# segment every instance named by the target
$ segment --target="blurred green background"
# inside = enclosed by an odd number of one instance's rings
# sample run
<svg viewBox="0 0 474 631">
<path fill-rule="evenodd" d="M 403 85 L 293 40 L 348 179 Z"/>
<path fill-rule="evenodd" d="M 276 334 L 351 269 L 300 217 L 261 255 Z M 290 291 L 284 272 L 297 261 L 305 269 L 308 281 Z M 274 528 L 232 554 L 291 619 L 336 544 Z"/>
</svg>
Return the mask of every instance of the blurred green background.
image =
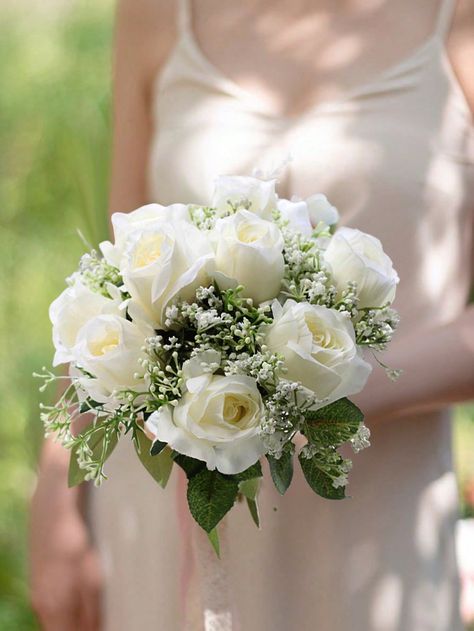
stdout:
<svg viewBox="0 0 474 631">
<path fill-rule="evenodd" d="M 28 606 L 25 541 L 27 525 L 26 505 L 35 483 L 35 464 L 42 431 L 38 416 L 39 393 L 31 372 L 51 363 L 52 348 L 47 314 L 48 304 L 64 287 L 64 277 L 73 271 L 84 247 L 77 233 L 77 228 L 95 245 L 107 232 L 106 211 L 109 145 L 110 64 L 114 7 L 112 0 L 41 0 L 0 0 L 0 325 L 0 573 L 0 630 L 25 631 L 38 628 Z"/>
<path fill-rule="evenodd" d="M 47 312 L 49 303 L 64 288 L 64 278 L 73 271 L 84 247 L 77 233 L 78 228 L 93 245 L 103 238 L 107 231 L 106 210 L 109 146 L 110 64 L 114 8 L 112 0 L 45 0 L 38 2 L 23 0 L 2 0 L 0 7 L 0 269 L 0 455 L 0 629 L 25 631 L 38 628 L 28 605 L 26 566 L 27 503 L 35 484 L 35 466 L 42 430 L 38 416 L 39 394 L 31 373 L 52 361 L 52 348 Z M 474 406 L 464 406 L 456 411 L 455 440 L 463 513 L 474 515 L 468 496 L 474 494 Z"/>
</svg>

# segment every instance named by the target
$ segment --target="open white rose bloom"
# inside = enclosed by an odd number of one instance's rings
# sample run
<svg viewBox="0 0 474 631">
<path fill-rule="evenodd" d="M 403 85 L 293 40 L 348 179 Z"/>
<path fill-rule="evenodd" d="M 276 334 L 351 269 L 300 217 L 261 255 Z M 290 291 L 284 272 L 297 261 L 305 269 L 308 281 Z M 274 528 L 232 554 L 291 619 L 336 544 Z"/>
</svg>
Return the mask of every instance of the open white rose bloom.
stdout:
<svg viewBox="0 0 474 631">
<path fill-rule="evenodd" d="M 164 488 L 174 465 L 182 467 L 188 479 L 188 502 L 192 516 L 208 534 L 218 552 L 217 525 L 241 494 L 246 498 L 252 518 L 259 524 L 257 497 L 262 475 L 261 460 L 266 457 L 273 482 L 280 493 L 286 493 L 292 479 L 295 455 L 311 488 L 326 499 L 343 499 L 351 462 L 338 452 L 343 444 L 350 443 L 356 452 L 369 445 L 369 433 L 360 410 L 346 398 L 363 390 L 372 368 L 363 351 L 382 352 L 391 339 L 399 319 L 391 306 L 399 278 L 377 238 L 346 227 L 335 229 L 338 213 L 322 193 L 303 199 L 278 199 L 275 180 L 223 175 L 217 179 L 211 206 L 150 204 L 128 214 L 113 215 L 114 243 L 102 242 L 99 252 L 85 254 L 63 293 L 50 306 L 56 364 L 69 363 L 69 385 L 55 407 L 43 407 L 42 417 L 47 434 L 54 434 L 71 450 L 70 485 L 90 479 L 99 484 L 105 477 L 104 464 L 119 439 L 131 439 L 145 468 Z M 77 416 L 87 413 L 92 420 L 80 434 L 72 431 Z M 44 371 L 45 385 L 60 377 Z M 295 454 L 298 434 L 304 437 L 299 453 Z"/>
</svg>

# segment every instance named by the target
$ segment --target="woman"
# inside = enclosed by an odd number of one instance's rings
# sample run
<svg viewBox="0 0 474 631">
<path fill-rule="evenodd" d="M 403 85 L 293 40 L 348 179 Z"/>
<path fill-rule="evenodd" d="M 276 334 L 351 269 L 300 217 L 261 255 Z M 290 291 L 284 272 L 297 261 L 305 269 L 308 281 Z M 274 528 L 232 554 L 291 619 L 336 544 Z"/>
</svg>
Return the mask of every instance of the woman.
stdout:
<svg viewBox="0 0 474 631">
<path fill-rule="evenodd" d="M 283 499 L 267 483 L 261 492 L 262 531 L 257 531 L 241 506 L 227 520 L 227 548 L 220 566 L 207 568 L 199 533 L 189 525 L 176 494 L 182 481 L 176 471 L 165 494 L 148 479 L 124 443 L 109 460 L 109 480 L 91 496 L 92 536 L 88 534 L 79 507 L 79 491 L 65 491 L 66 458 L 59 447 L 46 444 L 33 509 L 32 574 L 34 603 L 47 631 L 106 628 L 114 631 L 200 629 L 218 622 L 209 620 L 208 599 L 221 595 L 236 628 L 246 630 L 460 631 L 453 533 L 456 510 L 456 492 L 450 452 L 449 404 L 471 398 L 474 389 L 473 342 L 468 334 L 474 320 L 473 308 L 466 308 L 470 277 L 468 269 L 474 201 L 474 132 L 469 108 L 474 109 L 474 73 L 468 59 L 473 52 L 474 6 L 467 0 L 453 0 L 377 0 L 219 1 L 121 0 L 118 14 L 115 91 L 115 136 L 110 211 L 128 211 L 149 201 L 208 202 L 214 177 L 220 173 L 250 173 L 254 167 L 267 168 L 291 152 L 293 159 L 280 179 L 280 194 L 305 196 L 317 190 L 325 192 L 341 212 L 342 222 L 380 236 L 402 279 L 396 305 L 403 322 L 386 360 L 405 373 L 395 385 L 378 369 L 359 401 L 373 434 L 373 447 L 357 457 L 350 485 L 351 499 L 335 504 L 313 496 L 299 476 Z M 99 626 L 100 565 L 105 575 L 104 628 Z M 229 616 L 220 620 L 226 630 Z"/>
</svg>

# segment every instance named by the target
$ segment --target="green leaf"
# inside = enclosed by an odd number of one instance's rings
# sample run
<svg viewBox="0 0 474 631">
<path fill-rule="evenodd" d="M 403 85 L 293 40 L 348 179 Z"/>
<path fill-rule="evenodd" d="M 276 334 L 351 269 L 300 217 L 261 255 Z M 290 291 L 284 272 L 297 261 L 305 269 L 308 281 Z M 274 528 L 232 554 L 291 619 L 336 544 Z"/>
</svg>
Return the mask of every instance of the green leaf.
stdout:
<svg viewBox="0 0 474 631">
<path fill-rule="evenodd" d="M 247 469 L 233 476 L 237 481 L 243 481 L 261 477 L 263 475 L 260 462 L 258 461 L 252 465 Z"/>
<path fill-rule="evenodd" d="M 341 487 L 335 488 L 333 484 L 333 475 L 338 476 L 338 471 L 337 466 L 332 467 L 325 462 L 318 460 L 317 455 L 310 459 L 306 459 L 300 453 L 299 458 L 300 464 L 307 482 L 314 491 L 323 498 L 339 500 L 345 498 L 345 488 Z"/>
<path fill-rule="evenodd" d="M 165 488 L 171 473 L 173 462 L 171 455 L 171 449 L 166 447 L 157 455 L 151 455 L 152 442 L 141 430 L 137 430 L 136 437 L 135 448 L 138 456 L 143 465 L 150 475 L 159 483 L 162 488 Z"/>
<path fill-rule="evenodd" d="M 220 546 L 218 533 L 217 528 L 214 528 L 211 532 L 207 533 L 208 538 L 218 558 L 220 558 Z"/>
<path fill-rule="evenodd" d="M 240 491 L 244 496 L 252 518 L 257 527 L 260 527 L 259 509 L 258 508 L 257 498 L 260 486 L 260 478 L 253 478 L 255 479 L 246 480 L 240 483 L 239 488 Z"/>
<path fill-rule="evenodd" d="M 283 495 L 286 491 L 291 483 L 293 476 L 293 455 L 292 450 L 285 450 L 279 459 L 274 458 L 273 456 L 267 455 L 267 459 L 269 463 L 271 476 L 275 486 L 280 494 Z"/>
<path fill-rule="evenodd" d="M 162 442 L 158 440 L 155 440 L 152 444 L 150 451 L 151 456 L 155 456 L 162 452 L 163 450 L 167 445 L 167 443 Z"/>
<path fill-rule="evenodd" d="M 246 498 L 247 505 L 252 518 L 258 529 L 259 527 L 260 529 L 260 520 L 258 504 L 256 499 L 252 500 L 253 499 Z"/>
<path fill-rule="evenodd" d="M 186 474 L 188 479 L 189 479 L 201 471 L 206 468 L 206 464 L 202 461 L 193 458 L 188 456 L 182 455 L 174 451 L 172 455 L 174 461 L 184 470 Z"/>
<path fill-rule="evenodd" d="M 327 446 L 329 445 L 338 446 L 346 442 L 355 435 L 364 416 L 358 407 L 346 398 L 343 398 L 329 405 L 314 411 L 306 411 L 305 416 L 306 420 L 304 433 L 310 443 L 317 443 Z"/>
<path fill-rule="evenodd" d="M 238 482 L 232 477 L 223 475 L 217 471 L 211 471 L 204 469 L 189 479 L 188 484 L 187 498 L 190 510 L 192 515 L 197 522 L 206 532 L 210 533 L 216 526 L 228 511 L 232 508 L 238 493 Z"/>
<path fill-rule="evenodd" d="M 78 448 L 78 444 L 72 448 L 70 457 L 68 475 L 68 486 L 73 487 L 83 482 L 84 482 L 87 471 L 80 468 L 77 460 Z M 99 460 L 101 457 L 105 432 L 105 428 L 103 426 L 98 428 L 91 436 L 88 442 L 89 446 L 92 451 L 92 456 L 94 460 Z M 109 434 L 109 444 L 105 453 L 103 460 L 104 463 L 113 451 L 118 441 L 118 433 L 115 431 Z"/>
<path fill-rule="evenodd" d="M 252 478 L 254 479 L 247 480 L 240 482 L 239 487 L 239 491 L 247 498 L 251 499 L 255 499 L 258 493 L 260 485 L 260 478 Z"/>
</svg>

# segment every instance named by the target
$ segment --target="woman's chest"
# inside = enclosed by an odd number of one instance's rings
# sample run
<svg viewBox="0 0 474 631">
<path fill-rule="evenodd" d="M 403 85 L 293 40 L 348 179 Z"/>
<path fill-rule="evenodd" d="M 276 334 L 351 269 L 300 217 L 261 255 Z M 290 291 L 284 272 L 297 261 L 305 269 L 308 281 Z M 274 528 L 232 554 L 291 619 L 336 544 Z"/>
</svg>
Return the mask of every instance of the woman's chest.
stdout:
<svg viewBox="0 0 474 631">
<path fill-rule="evenodd" d="M 412 317 L 433 318 L 433 304 L 456 310 L 463 302 L 468 282 L 467 265 L 469 246 L 468 238 L 474 194 L 474 148 L 472 130 L 466 121 L 466 113 L 450 90 L 433 89 L 416 90 L 397 76 L 397 81 L 387 81 L 374 91 L 322 107 L 297 120 L 275 119 L 255 110 L 254 104 L 207 86 L 196 85 L 191 91 L 187 82 L 163 92 L 157 104 L 157 132 L 153 140 L 149 166 L 151 200 L 167 204 L 177 201 L 206 204 L 211 198 L 214 179 L 220 174 L 251 174 L 255 167 L 267 172 L 289 157 L 290 161 L 282 171 L 279 182 L 279 194 L 285 197 L 304 196 L 323 191 L 340 211 L 342 223 L 355 226 L 382 239 L 403 280 L 399 304 L 407 322 Z M 443 318 L 443 309 L 436 311 Z"/>
<path fill-rule="evenodd" d="M 152 142 L 149 169 L 150 193 L 154 200 L 167 204 L 178 199 L 187 202 L 208 203 L 215 177 L 223 173 L 249 174 L 256 168 L 267 171 L 291 156 L 291 161 L 283 172 L 280 183 L 280 194 L 290 197 L 294 194 L 304 196 L 320 190 L 330 196 L 347 220 L 383 212 L 388 200 L 399 209 L 396 215 L 406 221 L 418 221 L 430 205 L 428 201 L 437 195 L 450 197 L 447 205 L 457 209 L 472 189 L 474 154 L 473 133 L 465 119 L 465 112 L 451 101 L 454 97 L 447 89 L 445 98 L 441 98 L 439 90 L 434 94 L 413 90 L 399 79 L 380 85 L 378 92 L 363 93 L 354 98 L 328 104 L 314 109 L 298 119 L 279 119 L 255 110 L 254 104 L 206 85 L 195 85 L 192 89 L 184 82 L 164 91 L 157 102 L 157 129 Z"/>
</svg>

